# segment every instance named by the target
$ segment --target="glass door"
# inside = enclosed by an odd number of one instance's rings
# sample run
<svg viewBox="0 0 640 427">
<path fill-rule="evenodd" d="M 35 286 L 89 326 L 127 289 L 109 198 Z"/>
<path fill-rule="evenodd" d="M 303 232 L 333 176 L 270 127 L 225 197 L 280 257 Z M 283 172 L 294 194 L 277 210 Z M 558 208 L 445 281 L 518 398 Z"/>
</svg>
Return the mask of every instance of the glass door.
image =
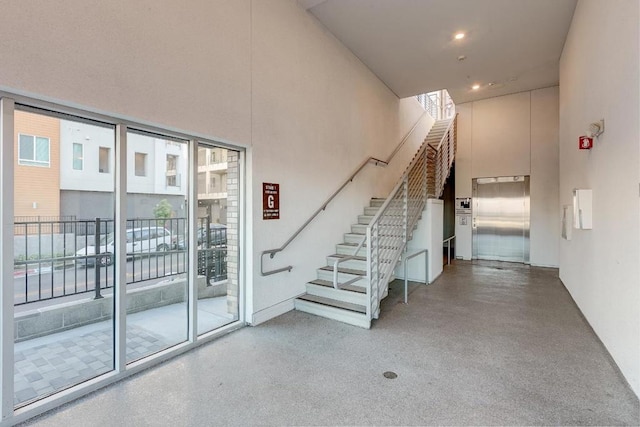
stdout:
<svg viewBox="0 0 640 427">
<path fill-rule="evenodd" d="M 188 340 L 188 243 L 187 239 L 188 173 L 188 142 L 161 136 L 130 130 L 127 134 L 127 196 L 126 251 L 127 302 L 126 359 L 129 363 Z"/>
<path fill-rule="evenodd" d="M 113 127 L 83 119 L 45 114 L 35 110 L 21 111 L 16 109 L 14 117 L 14 266 L 14 406 L 19 407 L 95 377 L 114 369 L 113 309 L 114 257 L 109 251 L 114 229 L 114 150 L 115 132 Z"/>
</svg>

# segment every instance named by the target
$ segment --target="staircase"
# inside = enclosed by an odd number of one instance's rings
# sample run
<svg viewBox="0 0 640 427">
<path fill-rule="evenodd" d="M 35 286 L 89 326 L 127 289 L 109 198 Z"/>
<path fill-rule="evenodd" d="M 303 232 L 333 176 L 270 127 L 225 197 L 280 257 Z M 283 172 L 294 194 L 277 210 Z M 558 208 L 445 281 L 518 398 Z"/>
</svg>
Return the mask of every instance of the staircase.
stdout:
<svg viewBox="0 0 640 427">
<path fill-rule="evenodd" d="M 363 214 L 358 216 L 358 222 L 351 225 L 351 232 L 344 235 L 344 241 L 336 246 L 336 253 L 327 257 L 327 265 L 317 269 L 317 279 L 306 283 L 306 293 L 295 300 L 295 308 L 298 310 L 325 317 L 366 328 L 370 328 L 370 322 L 367 318 L 366 306 L 368 301 L 367 292 L 367 256 L 365 244 L 355 252 L 361 242 L 365 239 L 367 226 L 384 202 L 384 199 L 371 199 L 369 207 L 365 207 Z M 342 260 L 349 256 L 354 258 L 341 263 L 338 269 L 338 277 L 339 289 L 335 289 L 333 283 L 333 266 L 336 260 Z"/>
<path fill-rule="evenodd" d="M 455 153 L 457 139 L 456 134 L 457 129 L 454 122 L 452 136 L 453 144 L 450 144 L 449 150 L 441 150 L 440 144 L 449 126 L 451 119 L 437 121 L 433 126 L 425 140 L 427 152 L 427 193 L 430 197 L 439 198 L 442 194 L 444 188 L 444 184 L 448 178 Z"/>
<path fill-rule="evenodd" d="M 388 283 L 394 279 L 393 273 L 425 207 L 427 197 L 440 197 L 455 154 L 455 136 L 456 118 L 449 119 L 436 121 L 423 143 L 400 180 L 387 199 L 372 199 L 356 223 L 351 226 L 351 232 L 344 235 L 344 241 L 336 245 L 336 253 L 327 257 L 327 265 L 317 269 L 317 278 L 306 284 L 306 293 L 295 299 L 295 309 L 369 329 L 371 320 L 378 317 L 380 301 L 387 295 Z"/>
</svg>

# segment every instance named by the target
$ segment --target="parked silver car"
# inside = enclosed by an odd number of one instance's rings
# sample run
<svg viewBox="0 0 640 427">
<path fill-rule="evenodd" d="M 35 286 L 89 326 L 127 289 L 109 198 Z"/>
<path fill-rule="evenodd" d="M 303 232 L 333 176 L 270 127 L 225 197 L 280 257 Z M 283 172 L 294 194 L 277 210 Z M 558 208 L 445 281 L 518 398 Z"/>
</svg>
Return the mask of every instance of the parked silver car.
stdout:
<svg viewBox="0 0 640 427">
<path fill-rule="evenodd" d="M 172 243 L 172 236 L 170 231 L 163 227 L 153 227 L 134 228 L 126 230 L 126 252 L 128 257 L 141 253 L 146 253 L 163 252 L 169 250 Z M 100 265 L 111 265 L 113 262 L 115 236 L 112 232 L 101 238 L 98 252 L 96 257 L 96 246 L 90 245 L 76 252 L 76 261 L 79 265 L 94 266 L 97 258 Z"/>
</svg>

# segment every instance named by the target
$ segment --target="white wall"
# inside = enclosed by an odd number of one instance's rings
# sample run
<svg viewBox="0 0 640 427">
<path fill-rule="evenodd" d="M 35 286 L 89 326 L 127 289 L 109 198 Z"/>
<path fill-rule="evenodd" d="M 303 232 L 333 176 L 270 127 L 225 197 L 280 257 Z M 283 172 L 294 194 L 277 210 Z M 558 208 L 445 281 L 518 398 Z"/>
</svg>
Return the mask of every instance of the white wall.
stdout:
<svg viewBox="0 0 640 427">
<path fill-rule="evenodd" d="M 0 18 L 0 89 L 21 93 L 199 135 L 247 148 L 247 242 L 248 320 L 253 322 L 254 314 L 282 303 L 304 291 L 304 283 L 314 278 L 316 268 L 321 266 L 370 196 L 385 196 L 430 128 L 431 120 L 425 120 L 388 169 L 370 167 L 283 253 L 266 263 L 268 269 L 292 263 L 294 271 L 269 277 L 260 277 L 259 253 L 264 250 L 279 247 L 368 155 L 385 158 L 421 115 L 421 109 L 415 99 L 400 100 L 294 0 L 263 1 L 259 0 L 194 0 L 186 7 L 178 2 L 151 0 L 131 1 L 66 0 L 63 8 L 59 4 L 31 1 L 5 3 Z M 261 182 L 275 182 L 281 185 L 281 220 L 261 220 Z M 23 31 L 35 22 L 47 31 Z M 256 317 L 261 321 L 275 314 L 277 310 Z"/>
<path fill-rule="evenodd" d="M 259 253 L 263 250 L 280 247 L 353 171 L 366 156 L 387 157 L 422 112 L 414 98 L 400 101 L 349 51 L 309 14 L 293 2 L 275 2 L 255 1 L 253 5 L 253 91 L 252 95 L 253 127 L 253 190 L 261 188 L 262 182 L 280 183 L 280 200 L 281 220 L 264 222 L 259 216 L 253 222 L 255 248 L 254 285 L 254 312 L 259 312 L 305 291 L 304 283 L 315 278 L 315 269 L 326 265 L 325 256 L 335 253 L 335 244 L 339 242 L 372 196 L 386 196 L 395 183 L 427 132 L 426 123 L 420 128 L 387 170 L 371 166 L 347 188 L 285 252 L 270 260 L 265 258 L 265 269 L 294 265 L 292 272 L 262 278 L 259 274 Z M 261 191 L 255 191 L 252 198 L 254 212 L 260 213 L 262 198 Z"/>
<path fill-rule="evenodd" d="M 429 276 L 427 280 L 429 284 L 439 277 L 443 270 L 443 243 L 444 217 L 444 201 L 436 199 L 428 199 L 425 209 L 412 234 L 412 239 L 408 242 L 406 255 L 410 256 L 427 248 L 428 254 Z M 419 282 L 425 282 L 425 254 L 421 254 L 416 256 L 408 261 L 407 268 L 407 274 L 408 280 Z M 398 265 L 394 273 L 395 277 L 400 279 L 404 279 L 404 259 L 401 259 L 402 262 Z"/>
<path fill-rule="evenodd" d="M 639 3 L 635 0 L 608 2 L 593 0 L 579 0 L 560 62 L 560 205 L 571 204 L 573 188 L 593 189 L 593 230 L 573 230 L 571 241 L 560 241 L 560 277 L 586 318 L 615 360 L 636 394 L 640 394 L 640 217 L 639 184 L 640 180 L 639 81 Z M 594 148 L 589 151 L 578 151 L 578 136 L 586 134 L 589 123 L 603 118 L 606 122 L 605 133 L 594 142 Z"/>
<path fill-rule="evenodd" d="M 524 175 L 530 175 L 531 226 L 530 235 L 530 261 L 532 265 L 558 267 L 558 243 L 560 232 L 560 225 L 558 201 L 558 87 L 551 87 L 463 104 L 456 107 L 458 114 L 458 145 L 456 159 L 456 198 L 472 197 L 472 178 Z M 463 226 L 456 221 L 456 256 L 469 260 L 472 256 L 472 231 L 470 222 Z"/>
</svg>

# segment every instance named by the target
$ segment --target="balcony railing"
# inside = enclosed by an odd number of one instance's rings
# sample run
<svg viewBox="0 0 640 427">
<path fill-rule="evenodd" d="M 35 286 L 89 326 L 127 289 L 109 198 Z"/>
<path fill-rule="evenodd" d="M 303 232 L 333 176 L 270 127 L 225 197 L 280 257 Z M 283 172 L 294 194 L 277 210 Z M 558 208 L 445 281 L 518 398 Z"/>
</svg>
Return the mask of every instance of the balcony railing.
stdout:
<svg viewBox="0 0 640 427">
<path fill-rule="evenodd" d="M 418 100 L 423 107 L 434 119 L 439 120 L 451 118 L 455 115 L 455 105 L 447 90 L 441 90 L 433 92 L 417 95 Z"/>
<path fill-rule="evenodd" d="M 153 218 L 139 218 L 126 220 L 127 249 L 126 260 L 120 263 L 114 257 L 114 220 L 97 218 L 92 220 L 46 221 L 14 221 L 14 306 L 80 294 L 93 293 L 96 298 L 100 298 L 102 291 L 114 287 L 115 266 L 123 263 L 127 271 L 127 285 L 152 280 L 162 280 L 186 273 L 188 264 L 187 225 L 186 218 L 157 219 Z M 208 284 L 226 279 L 226 227 L 219 225 L 212 227 L 205 218 L 200 218 L 197 232 L 198 242 L 192 247 L 197 247 L 198 274 L 206 276 Z"/>
</svg>

